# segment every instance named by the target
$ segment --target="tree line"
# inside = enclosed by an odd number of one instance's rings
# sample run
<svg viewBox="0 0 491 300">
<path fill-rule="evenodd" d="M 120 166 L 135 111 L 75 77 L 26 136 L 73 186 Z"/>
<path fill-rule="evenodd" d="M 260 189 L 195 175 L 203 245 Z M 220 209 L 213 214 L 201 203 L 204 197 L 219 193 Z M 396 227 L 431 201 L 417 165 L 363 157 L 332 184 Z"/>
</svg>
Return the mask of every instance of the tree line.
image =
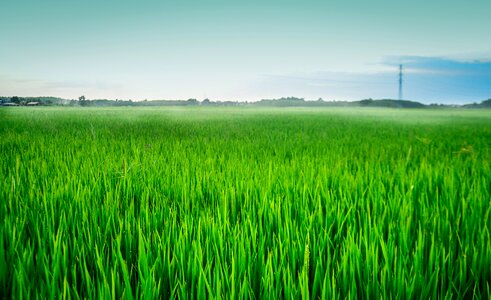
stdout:
<svg viewBox="0 0 491 300">
<path fill-rule="evenodd" d="M 427 105 L 414 101 L 404 100 L 382 99 L 378 100 L 366 99 L 355 101 L 326 101 L 321 98 L 314 100 L 306 100 L 305 98 L 291 97 L 284 97 L 276 99 L 263 99 L 259 101 L 252 102 L 230 101 L 213 101 L 207 98 L 200 101 L 194 98 L 183 100 L 152 100 L 134 101 L 130 99 L 88 99 L 83 95 L 75 99 L 66 99 L 55 97 L 24 97 L 14 96 L 10 97 L 0 96 L 0 104 L 6 105 L 10 104 L 19 105 L 28 105 L 32 104 L 46 106 L 73 106 L 94 107 L 117 106 L 216 106 L 261 106 L 284 107 L 293 107 L 297 106 L 306 107 L 381 107 L 404 108 L 447 107 L 482 108 L 491 108 L 491 99 L 485 100 L 479 103 L 460 105 L 431 104 Z"/>
</svg>

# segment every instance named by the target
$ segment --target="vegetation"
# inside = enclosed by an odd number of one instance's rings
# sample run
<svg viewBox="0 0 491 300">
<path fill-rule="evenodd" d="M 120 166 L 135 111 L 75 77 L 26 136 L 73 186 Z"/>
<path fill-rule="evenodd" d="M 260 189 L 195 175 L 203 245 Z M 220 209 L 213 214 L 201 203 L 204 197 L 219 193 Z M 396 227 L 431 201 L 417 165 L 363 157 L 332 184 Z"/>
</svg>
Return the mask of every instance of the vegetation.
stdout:
<svg viewBox="0 0 491 300">
<path fill-rule="evenodd" d="M 268 299 L 291 298 L 407 298 L 491 298 L 491 116 L 488 110 L 405 110 L 365 108 L 335 109 L 223 107 L 202 107 L 128 108 L 60 108 L 46 107 L 4 108 L 0 110 L 0 156 L 0 298 L 170 298 L 255 298 Z"/>
<path fill-rule="evenodd" d="M 423 108 L 427 107 L 432 108 L 458 107 L 471 108 L 491 108 L 491 99 L 485 100 L 478 104 L 476 103 L 461 105 L 434 104 L 426 105 L 418 102 L 406 100 L 380 99 L 380 100 L 367 99 L 356 101 L 326 101 L 321 98 L 317 100 L 305 100 L 304 98 L 290 97 L 275 99 L 263 99 L 259 101 L 251 102 L 229 101 L 212 101 L 207 98 L 200 101 L 193 98 L 186 100 L 145 100 L 141 101 L 123 100 L 94 99 L 90 100 L 84 96 L 80 96 L 77 100 L 71 100 L 53 97 L 0 97 L 0 104 L 7 105 L 11 104 L 28 105 L 33 103 L 44 106 L 89 106 L 93 107 L 128 106 L 137 106 L 141 107 L 156 106 L 248 106 L 275 107 L 378 107 L 401 108 Z"/>
<path fill-rule="evenodd" d="M 491 108 L 491 99 L 487 99 L 489 100 L 482 101 L 482 102 L 478 104 L 476 103 L 464 105 L 464 107 L 469 108 Z"/>
</svg>

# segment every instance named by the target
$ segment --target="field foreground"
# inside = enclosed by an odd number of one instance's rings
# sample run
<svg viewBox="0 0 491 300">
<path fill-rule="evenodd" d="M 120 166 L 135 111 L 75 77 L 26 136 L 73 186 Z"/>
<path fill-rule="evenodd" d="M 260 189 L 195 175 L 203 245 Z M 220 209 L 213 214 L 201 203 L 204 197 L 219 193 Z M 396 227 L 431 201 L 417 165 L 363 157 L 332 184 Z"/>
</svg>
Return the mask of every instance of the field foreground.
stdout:
<svg viewBox="0 0 491 300">
<path fill-rule="evenodd" d="M 342 109 L 174 108 L 35 108 L 0 108 L 0 298 L 140 298 L 256 298 L 267 299 L 292 298 L 491 298 L 491 111 L 451 110 Z"/>
</svg>

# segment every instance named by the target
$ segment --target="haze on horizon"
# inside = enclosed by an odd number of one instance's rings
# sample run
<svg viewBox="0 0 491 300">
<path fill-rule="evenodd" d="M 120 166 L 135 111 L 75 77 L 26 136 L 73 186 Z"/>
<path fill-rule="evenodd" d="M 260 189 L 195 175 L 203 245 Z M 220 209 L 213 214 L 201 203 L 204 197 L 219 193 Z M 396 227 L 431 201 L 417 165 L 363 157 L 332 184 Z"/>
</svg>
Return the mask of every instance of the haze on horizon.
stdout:
<svg viewBox="0 0 491 300">
<path fill-rule="evenodd" d="M 290 96 L 330 100 L 354 100 L 366 98 L 397 98 L 398 64 L 404 64 L 404 99 L 423 102 L 464 103 L 491 98 L 491 41 L 489 37 L 491 1 L 479 0 L 470 2 L 437 0 L 433 1 L 317 1 L 235 1 L 209 0 L 197 1 L 117 0 L 95 1 L 28 0 L 24 1 L 1 1 L 0 6 L 0 96 L 54 96 L 72 99 L 84 94 L 88 99 L 183 99 L 187 98 L 249 101 Z"/>
</svg>

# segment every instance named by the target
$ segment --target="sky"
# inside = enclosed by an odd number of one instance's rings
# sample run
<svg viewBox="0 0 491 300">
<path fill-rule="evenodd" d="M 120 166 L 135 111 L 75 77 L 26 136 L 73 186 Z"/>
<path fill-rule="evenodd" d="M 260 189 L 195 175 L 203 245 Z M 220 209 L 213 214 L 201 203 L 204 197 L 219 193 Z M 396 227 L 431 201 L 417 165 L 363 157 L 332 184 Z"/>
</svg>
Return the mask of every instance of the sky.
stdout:
<svg viewBox="0 0 491 300">
<path fill-rule="evenodd" d="M 84 94 L 87 99 L 198 99 L 251 101 L 292 96 L 309 99 L 346 100 L 398 98 L 398 65 L 403 63 L 403 98 L 428 103 L 467 103 L 491 98 L 491 1 L 417 0 L 410 1 L 388 0 L 295 0 L 227 0 L 171 1 L 159 0 L 42 0 L 0 0 L 0 96 L 53 96 L 74 99 Z"/>
</svg>

